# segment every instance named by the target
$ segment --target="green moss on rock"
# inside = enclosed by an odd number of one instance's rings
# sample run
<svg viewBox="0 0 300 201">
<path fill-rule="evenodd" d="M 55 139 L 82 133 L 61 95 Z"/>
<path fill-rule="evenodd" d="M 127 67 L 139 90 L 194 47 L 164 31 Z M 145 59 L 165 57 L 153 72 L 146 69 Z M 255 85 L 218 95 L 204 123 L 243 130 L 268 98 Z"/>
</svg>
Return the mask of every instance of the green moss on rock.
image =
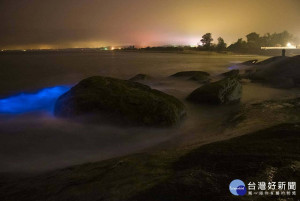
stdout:
<svg viewBox="0 0 300 201">
<path fill-rule="evenodd" d="M 179 100 L 174 97 L 139 83 L 130 81 L 98 76 L 94 76 L 85 79 L 80 82 L 69 91 L 58 98 L 56 103 L 54 112 L 57 117 L 73 117 L 88 114 L 105 115 L 113 119 L 117 118 L 126 124 L 132 124 L 158 127 L 171 126 L 177 124 L 185 115 L 185 107 Z"/>
<path fill-rule="evenodd" d="M 288 88 L 299 87 L 300 85 L 300 55 L 292 57 L 273 57 L 258 63 L 255 67 L 255 71 L 251 73 L 245 75 L 245 77 L 257 82 L 260 82 L 276 88 Z"/>
<path fill-rule="evenodd" d="M 226 77 L 238 76 L 239 74 L 239 70 L 237 69 L 235 69 L 230 71 L 220 74 Z"/>
<path fill-rule="evenodd" d="M 228 77 L 223 79 L 216 82 L 206 84 L 198 88 L 191 93 L 187 98 L 189 100 L 198 103 L 219 104 L 225 104 L 239 101 L 241 97 L 242 91 L 242 86 L 239 81 L 240 80 L 236 77 Z"/>
<path fill-rule="evenodd" d="M 210 74 L 206 72 L 202 71 L 183 71 L 176 73 L 170 76 L 172 77 L 183 78 L 187 78 L 191 80 L 197 81 L 202 83 L 209 82 L 210 80 Z"/>
</svg>

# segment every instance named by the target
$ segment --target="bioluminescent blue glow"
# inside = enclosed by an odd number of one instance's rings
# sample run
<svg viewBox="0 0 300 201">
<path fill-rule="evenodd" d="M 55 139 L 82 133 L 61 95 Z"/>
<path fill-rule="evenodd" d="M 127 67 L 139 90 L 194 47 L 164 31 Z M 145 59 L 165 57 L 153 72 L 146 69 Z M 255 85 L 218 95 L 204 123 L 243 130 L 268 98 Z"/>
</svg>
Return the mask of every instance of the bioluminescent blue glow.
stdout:
<svg viewBox="0 0 300 201">
<path fill-rule="evenodd" d="M 241 69 L 242 67 L 242 65 L 236 64 L 234 65 L 233 65 L 227 68 L 230 70 Z"/>
<path fill-rule="evenodd" d="M 54 107 L 55 102 L 58 97 L 69 90 L 72 87 L 68 86 L 54 86 L 56 87 L 52 87 L 44 88 L 34 93 L 22 93 L 12 96 L 6 98 L 0 99 L 0 113 L 5 114 L 18 114 L 36 111 L 47 111 L 52 112 Z"/>
</svg>

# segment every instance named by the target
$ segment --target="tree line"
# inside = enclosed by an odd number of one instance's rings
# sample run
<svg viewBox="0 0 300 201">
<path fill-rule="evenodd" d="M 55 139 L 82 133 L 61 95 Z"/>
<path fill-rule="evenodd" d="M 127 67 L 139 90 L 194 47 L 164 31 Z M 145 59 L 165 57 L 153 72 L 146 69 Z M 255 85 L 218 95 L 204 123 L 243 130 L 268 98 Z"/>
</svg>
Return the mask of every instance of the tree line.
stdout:
<svg viewBox="0 0 300 201">
<path fill-rule="evenodd" d="M 284 31 L 280 33 L 274 33 L 272 34 L 268 33 L 261 36 L 257 33 L 256 32 L 252 32 L 246 35 L 246 40 L 243 40 L 243 38 L 239 38 L 236 42 L 228 46 L 227 45 L 222 37 L 219 37 L 216 44 L 213 43 L 214 40 L 211 33 L 207 33 L 203 35 L 197 48 L 201 50 L 226 51 L 225 50 L 236 52 L 255 52 L 259 51 L 262 47 L 282 47 L 287 45 L 287 43 L 292 42 L 296 42 L 297 40 L 293 35 L 286 31 Z"/>
</svg>

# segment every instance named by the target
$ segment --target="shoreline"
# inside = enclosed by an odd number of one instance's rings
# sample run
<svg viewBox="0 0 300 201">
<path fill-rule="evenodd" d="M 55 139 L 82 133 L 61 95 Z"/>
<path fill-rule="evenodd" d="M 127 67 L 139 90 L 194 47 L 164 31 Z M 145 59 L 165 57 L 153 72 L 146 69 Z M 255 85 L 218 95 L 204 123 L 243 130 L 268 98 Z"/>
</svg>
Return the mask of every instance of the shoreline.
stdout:
<svg viewBox="0 0 300 201">
<path fill-rule="evenodd" d="M 147 53 L 170 54 L 183 54 L 204 55 L 208 55 L 239 56 L 239 55 L 244 56 L 281 56 L 281 50 L 276 50 L 272 52 L 261 51 L 260 53 L 235 52 L 229 51 L 220 52 L 216 51 L 196 50 L 176 50 L 172 51 L 166 50 L 168 51 L 162 50 L 139 50 L 141 49 L 133 50 L 99 50 L 95 49 L 85 50 L 81 50 L 80 48 L 78 49 L 71 50 L 67 49 L 60 49 L 38 50 L 25 50 L 27 51 L 19 50 L 12 50 L 0 51 L 0 56 L 3 55 L 26 55 L 53 54 L 90 54 L 117 53 Z M 300 54 L 300 50 L 294 50 L 293 52 L 289 51 L 288 51 L 286 55 L 288 56 L 292 56 Z"/>
</svg>

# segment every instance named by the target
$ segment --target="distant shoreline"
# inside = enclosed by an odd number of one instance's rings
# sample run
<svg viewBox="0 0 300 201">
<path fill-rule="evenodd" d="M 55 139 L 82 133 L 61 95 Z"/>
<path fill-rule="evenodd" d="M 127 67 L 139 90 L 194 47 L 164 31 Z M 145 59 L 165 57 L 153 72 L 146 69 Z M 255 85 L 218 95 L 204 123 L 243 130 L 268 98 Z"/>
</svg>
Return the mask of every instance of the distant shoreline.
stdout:
<svg viewBox="0 0 300 201">
<path fill-rule="evenodd" d="M 65 54 L 74 53 L 79 54 L 100 53 L 118 53 L 122 52 L 131 53 L 168 53 L 185 54 L 206 55 L 250 55 L 271 56 L 277 56 L 281 55 L 281 50 L 263 51 L 261 51 L 257 53 L 237 52 L 225 51 L 221 52 L 213 51 L 206 51 L 200 50 L 202 51 L 194 50 L 146 50 L 142 49 L 130 50 L 100 50 L 97 48 L 76 48 L 74 49 L 58 49 L 36 50 L 10 50 L 0 51 L 0 55 L 15 55 L 36 54 Z M 288 51 L 287 54 L 289 56 L 298 55 L 300 54 L 300 50 L 294 50 L 292 51 Z"/>
</svg>

